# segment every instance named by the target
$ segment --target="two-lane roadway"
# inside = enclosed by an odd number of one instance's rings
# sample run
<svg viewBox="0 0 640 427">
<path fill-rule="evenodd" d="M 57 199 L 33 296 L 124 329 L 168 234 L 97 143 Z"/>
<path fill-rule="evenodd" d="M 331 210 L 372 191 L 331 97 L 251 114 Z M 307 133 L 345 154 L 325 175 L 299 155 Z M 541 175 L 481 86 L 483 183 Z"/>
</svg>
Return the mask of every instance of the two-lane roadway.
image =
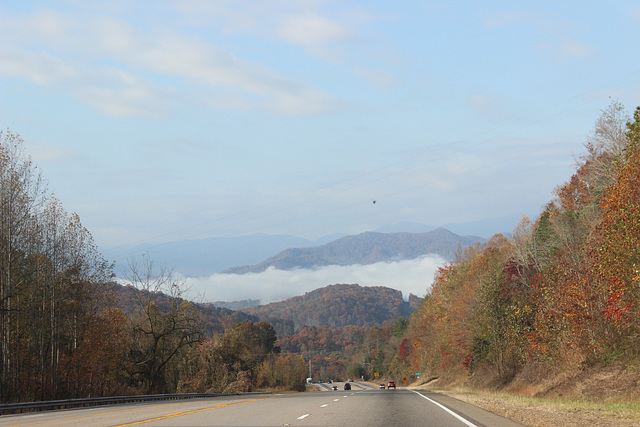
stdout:
<svg viewBox="0 0 640 427">
<path fill-rule="evenodd" d="M 210 399 L 197 399 L 182 401 L 139 403 L 17 415 L 0 416 L 0 426 L 92 426 L 140 426 L 144 427 L 171 426 L 384 426 L 477 426 L 514 427 L 518 424 L 476 407 L 439 394 L 405 389 L 391 390 L 375 389 L 364 383 L 354 383 L 351 391 L 342 390 L 344 383 L 339 383 L 340 390 L 289 394 L 229 396 Z"/>
</svg>

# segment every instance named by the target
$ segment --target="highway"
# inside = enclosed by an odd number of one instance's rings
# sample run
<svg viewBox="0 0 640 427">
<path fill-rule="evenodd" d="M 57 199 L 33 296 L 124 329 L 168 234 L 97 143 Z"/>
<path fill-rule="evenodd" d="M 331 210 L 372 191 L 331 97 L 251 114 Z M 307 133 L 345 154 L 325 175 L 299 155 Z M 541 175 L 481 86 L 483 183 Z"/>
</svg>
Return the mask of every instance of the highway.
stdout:
<svg viewBox="0 0 640 427">
<path fill-rule="evenodd" d="M 0 416 L 0 426 L 63 426 L 67 427 L 132 426 L 150 427 L 165 426 L 385 426 L 473 426 L 514 427 L 518 424 L 479 408 L 440 394 L 399 388 L 395 390 L 382 390 L 365 383 L 354 382 L 350 391 L 343 390 L 344 383 L 336 383 L 339 391 L 332 391 L 328 385 L 316 392 L 264 395 L 227 396 L 210 399 L 193 399 L 185 401 L 173 401 L 126 404 L 15 415 Z"/>
</svg>

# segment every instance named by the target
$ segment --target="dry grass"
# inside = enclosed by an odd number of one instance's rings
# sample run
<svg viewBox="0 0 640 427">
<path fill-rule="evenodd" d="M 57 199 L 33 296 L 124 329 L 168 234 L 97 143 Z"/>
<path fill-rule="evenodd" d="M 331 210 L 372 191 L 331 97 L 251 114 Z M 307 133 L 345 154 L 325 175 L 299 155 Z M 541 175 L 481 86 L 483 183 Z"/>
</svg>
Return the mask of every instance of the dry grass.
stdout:
<svg viewBox="0 0 640 427">
<path fill-rule="evenodd" d="M 640 426 L 640 401 L 622 402 L 597 402 L 578 399 L 564 398 L 539 398 L 508 393 L 474 390 L 464 387 L 438 388 L 431 385 L 423 388 L 439 392 L 486 409 L 492 412 L 529 426 L 561 426 L 565 427 L 600 426 L 604 427 L 621 426 Z"/>
<path fill-rule="evenodd" d="M 415 388 L 440 392 L 483 408 L 525 425 L 534 426 L 555 426 L 569 427 L 580 426 L 640 426 L 640 364 L 636 361 L 624 361 L 620 360 L 605 365 L 589 366 L 566 366 L 543 364 L 530 364 L 508 381 L 498 378 L 494 369 L 490 367 L 480 367 L 471 375 L 459 373 L 429 380 L 425 383 L 411 385 Z"/>
</svg>

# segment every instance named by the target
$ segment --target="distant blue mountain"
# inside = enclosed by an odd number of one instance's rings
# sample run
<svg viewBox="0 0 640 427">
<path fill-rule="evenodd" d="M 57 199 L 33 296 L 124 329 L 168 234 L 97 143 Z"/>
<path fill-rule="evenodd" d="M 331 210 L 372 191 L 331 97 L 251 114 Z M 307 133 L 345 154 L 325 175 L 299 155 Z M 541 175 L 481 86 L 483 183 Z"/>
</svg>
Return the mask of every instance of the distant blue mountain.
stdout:
<svg viewBox="0 0 640 427">
<path fill-rule="evenodd" d="M 190 277 L 210 275 L 238 265 L 249 263 L 257 263 L 287 248 L 315 246 L 317 242 L 290 235 L 279 235 L 254 234 L 245 236 L 214 238 L 178 241 L 155 244 L 146 244 L 102 250 L 104 257 L 109 261 L 115 261 L 115 272 L 117 277 L 124 277 L 127 271 L 129 259 L 138 258 L 144 255 L 148 255 L 156 265 L 162 265 L 169 269 Z"/>
<path fill-rule="evenodd" d="M 303 248 L 293 248 L 287 249 L 273 256 L 258 264 L 235 267 L 225 270 L 224 273 L 233 274 L 258 273 L 264 271 L 270 267 L 280 270 L 309 269 L 332 265 L 344 266 L 358 264 L 364 265 L 380 262 L 385 262 L 415 259 L 430 254 L 437 254 L 446 259 L 452 259 L 459 247 L 463 248 L 487 240 L 481 237 L 473 236 L 459 236 L 443 228 L 439 228 L 425 233 L 409 233 L 405 232 L 391 233 L 367 232 L 352 236 L 347 236 L 323 245 Z"/>
<path fill-rule="evenodd" d="M 303 263 L 301 260 L 303 249 L 324 246 L 352 236 L 341 234 L 328 235 L 314 241 L 290 235 L 253 234 L 244 236 L 189 240 L 103 249 L 102 253 L 108 261 L 115 262 L 115 272 L 117 277 L 125 277 L 130 259 L 147 255 L 157 264 L 190 277 L 205 276 L 221 272 L 241 272 L 254 271 L 258 265 L 265 266 L 279 254 L 281 259 L 275 265 L 301 267 L 316 262 L 320 265 L 333 262 L 344 265 L 352 262 L 357 263 L 362 261 L 348 261 L 356 259 L 358 255 L 348 256 L 343 251 L 344 260 L 340 261 L 317 253 L 304 255 L 309 258 Z M 451 224 L 440 227 L 455 235 L 454 250 L 459 240 L 463 245 L 488 238 L 497 233 L 509 234 L 521 219 L 521 215 L 511 215 L 499 218 L 490 218 L 475 222 Z M 415 234 L 431 233 L 438 229 L 430 225 L 408 222 L 402 222 L 383 226 L 374 231 L 378 234 L 392 234 L 396 233 Z M 289 250 L 289 254 L 297 252 L 298 263 L 280 253 Z M 370 255 L 372 260 L 385 260 L 384 253 Z M 435 251 L 448 258 L 450 254 L 451 245 L 441 252 Z M 440 233 L 440 237 L 450 243 L 453 236 L 449 236 L 445 233 Z M 411 245 L 407 243 L 403 248 L 405 258 Z M 361 234 L 360 239 L 347 239 L 346 242 L 355 242 L 363 239 Z M 365 250 L 354 246 L 353 252 Z M 385 236 L 375 236 L 375 240 L 382 240 Z M 396 245 L 402 247 L 396 235 Z M 410 241 L 416 237 L 403 236 Z M 397 255 L 391 253 L 389 260 Z M 333 249 L 343 247 L 332 245 Z M 390 246 L 383 251 L 392 250 Z M 325 261 L 319 260 L 318 256 Z"/>
</svg>

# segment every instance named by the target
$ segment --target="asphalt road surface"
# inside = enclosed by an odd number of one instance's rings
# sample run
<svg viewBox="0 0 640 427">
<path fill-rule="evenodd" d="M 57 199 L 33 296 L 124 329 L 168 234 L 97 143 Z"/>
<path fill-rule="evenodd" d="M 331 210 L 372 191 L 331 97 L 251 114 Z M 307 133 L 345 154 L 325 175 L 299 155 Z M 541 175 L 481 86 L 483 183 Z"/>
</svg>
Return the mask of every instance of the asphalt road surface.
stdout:
<svg viewBox="0 0 640 427">
<path fill-rule="evenodd" d="M 336 383 L 338 391 L 324 389 L 317 392 L 282 394 L 233 396 L 205 399 L 127 404 L 16 415 L 7 415 L 0 417 L 0 426 L 63 426 L 67 427 L 126 426 L 154 427 L 161 426 L 453 426 L 473 426 L 512 427 L 518 424 L 479 408 L 443 395 L 422 391 L 415 391 L 406 389 L 388 390 L 377 389 L 368 384 L 354 382 L 351 391 L 343 391 L 344 383 Z"/>
</svg>

